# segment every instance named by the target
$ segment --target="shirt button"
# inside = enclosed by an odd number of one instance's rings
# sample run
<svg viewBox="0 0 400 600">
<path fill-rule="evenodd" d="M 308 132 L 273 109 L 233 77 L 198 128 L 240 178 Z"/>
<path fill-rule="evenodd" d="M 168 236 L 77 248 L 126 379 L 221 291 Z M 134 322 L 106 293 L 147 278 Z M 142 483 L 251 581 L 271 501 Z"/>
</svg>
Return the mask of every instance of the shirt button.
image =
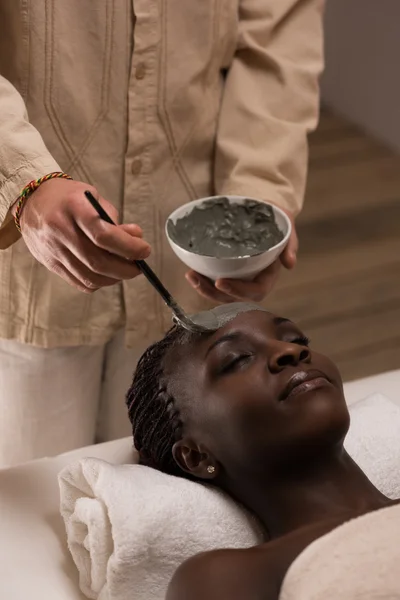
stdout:
<svg viewBox="0 0 400 600">
<path fill-rule="evenodd" d="M 141 80 L 144 79 L 146 72 L 146 68 L 144 63 L 139 63 L 137 67 L 136 68 L 135 76 L 137 80 Z"/>
<path fill-rule="evenodd" d="M 131 171 L 133 175 L 139 175 L 142 169 L 142 162 L 140 159 L 136 159 L 132 161 L 131 167 Z"/>
</svg>

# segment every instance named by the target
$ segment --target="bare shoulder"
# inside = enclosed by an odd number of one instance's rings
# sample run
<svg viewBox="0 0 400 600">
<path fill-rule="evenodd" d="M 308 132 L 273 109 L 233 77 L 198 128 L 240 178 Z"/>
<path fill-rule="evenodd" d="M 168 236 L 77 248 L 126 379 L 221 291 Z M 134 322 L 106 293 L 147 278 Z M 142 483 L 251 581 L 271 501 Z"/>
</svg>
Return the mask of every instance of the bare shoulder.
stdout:
<svg viewBox="0 0 400 600">
<path fill-rule="evenodd" d="M 274 576 L 272 562 L 270 566 L 266 557 L 266 545 L 252 548 L 236 550 L 232 549 L 214 551 L 202 553 L 184 562 L 175 573 L 168 590 L 166 600 L 278 600 L 280 586 Z"/>
</svg>

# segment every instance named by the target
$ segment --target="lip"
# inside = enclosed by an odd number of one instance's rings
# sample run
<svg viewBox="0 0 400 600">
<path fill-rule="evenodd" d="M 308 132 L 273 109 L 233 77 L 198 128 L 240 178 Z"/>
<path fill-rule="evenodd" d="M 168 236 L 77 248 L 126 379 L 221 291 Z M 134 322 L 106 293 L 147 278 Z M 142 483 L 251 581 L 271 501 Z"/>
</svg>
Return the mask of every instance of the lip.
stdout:
<svg viewBox="0 0 400 600">
<path fill-rule="evenodd" d="M 280 401 L 287 400 L 294 396 L 322 387 L 333 385 L 323 372 L 316 370 L 311 370 L 309 371 L 300 371 L 294 374 L 289 380 L 283 392 L 280 397 Z"/>
</svg>

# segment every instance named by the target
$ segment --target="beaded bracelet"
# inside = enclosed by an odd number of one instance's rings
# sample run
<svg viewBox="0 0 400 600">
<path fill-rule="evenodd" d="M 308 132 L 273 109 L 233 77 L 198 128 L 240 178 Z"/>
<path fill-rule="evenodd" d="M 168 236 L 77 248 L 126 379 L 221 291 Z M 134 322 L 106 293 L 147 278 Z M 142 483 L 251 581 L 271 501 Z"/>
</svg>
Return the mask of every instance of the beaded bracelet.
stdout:
<svg viewBox="0 0 400 600">
<path fill-rule="evenodd" d="M 17 198 L 18 202 L 15 213 L 14 219 L 17 230 L 21 233 L 20 220 L 22 210 L 24 206 L 25 202 L 32 193 L 37 190 L 40 185 L 46 181 L 56 178 L 62 178 L 71 180 L 72 177 L 63 172 L 52 172 L 42 177 L 32 181 L 25 187 L 23 189 Z"/>
</svg>

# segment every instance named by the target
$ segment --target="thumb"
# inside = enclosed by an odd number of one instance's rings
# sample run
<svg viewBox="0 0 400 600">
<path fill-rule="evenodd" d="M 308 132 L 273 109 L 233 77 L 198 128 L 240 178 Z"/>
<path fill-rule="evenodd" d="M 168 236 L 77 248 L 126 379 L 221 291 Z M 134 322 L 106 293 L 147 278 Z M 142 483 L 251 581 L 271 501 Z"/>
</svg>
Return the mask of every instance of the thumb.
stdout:
<svg viewBox="0 0 400 600">
<path fill-rule="evenodd" d="M 296 264 L 297 258 L 298 246 L 299 246 L 297 234 L 294 223 L 291 235 L 287 245 L 280 257 L 281 262 L 285 268 L 290 269 L 294 268 Z"/>
</svg>

